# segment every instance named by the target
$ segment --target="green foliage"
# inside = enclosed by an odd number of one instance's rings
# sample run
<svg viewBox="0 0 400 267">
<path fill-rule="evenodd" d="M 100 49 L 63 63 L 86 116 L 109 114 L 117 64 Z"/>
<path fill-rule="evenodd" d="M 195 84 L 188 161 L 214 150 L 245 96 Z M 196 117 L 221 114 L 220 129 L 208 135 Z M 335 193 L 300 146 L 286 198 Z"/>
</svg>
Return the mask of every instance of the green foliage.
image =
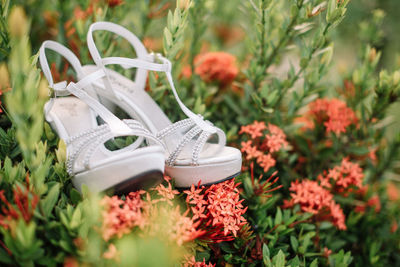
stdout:
<svg viewBox="0 0 400 267">
<path fill-rule="evenodd" d="M 197 261 L 211 262 L 221 266 L 396 266 L 400 263 L 399 200 L 387 192 L 388 181 L 398 187 L 400 176 L 400 136 L 397 128 L 400 91 L 400 69 L 383 69 L 386 48 L 385 13 L 391 14 L 392 10 L 369 10 L 367 19 L 353 18 L 355 1 L 311 0 L 280 1 L 276 0 L 222 1 L 126 1 L 121 5 L 111 6 L 109 1 L 2 1 L 0 11 L 0 77 L 2 112 L 0 116 L 0 190 L 5 196 L 0 202 L 0 263 L 7 265 L 35 266 L 40 265 L 52 266 L 77 262 L 90 266 L 112 266 L 116 261 L 103 257 L 113 244 L 119 253 L 118 264 L 122 266 L 178 266 L 182 252 L 166 245 L 157 237 L 146 239 L 133 231 L 118 239 L 106 241 L 101 237 L 101 195 L 92 195 L 86 190 L 81 194 L 74 188 L 64 166 L 66 158 L 65 145 L 44 121 L 43 107 L 48 98 L 47 85 L 37 67 L 37 50 L 43 40 L 51 38 L 69 45 L 84 64 L 92 64 L 85 42 L 88 27 L 93 21 L 109 20 L 126 26 L 141 38 L 152 40 L 159 46 L 148 50 L 162 51 L 173 63 L 173 73 L 179 94 L 185 104 L 226 131 L 229 144 L 237 147 L 241 145 L 240 127 L 256 121 L 274 124 L 283 129 L 289 143 L 288 149 L 272 154 L 277 163 L 270 170 L 278 171 L 280 190 L 269 191 L 276 183 L 265 179 L 273 172 L 257 166 L 243 166 L 243 172 L 238 178 L 248 223 L 233 241 L 212 244 L 197 240 L 186 245 Z M 342 195 L 338 192 L 334 197 L 346 216 L 347 231 L 338 230 L 331 222 L 302 211 L 298 204 L 289 209 L 285 204 L 291 198 L 290 185 L 296 179 L 316 180 L 318 176 L 339 163 L 344 157 L 360 164 L 364 174 L 365 192 Z M 314 128 L 304 130 L 296 121 L 315 99 L 333 97 L 343 100 L 359 119 L 342 134 L 327 133 L 323 122 L 315 123 Z M 233 82 L 226 85 L 204 79 L 196 70 L 196 56 L 208 51 L 225 51 L 235 55 L 238 73 Z M 148 81 L 149 92 L 173 122 L 182 118 L 163 74 L 150 73 Z M 97 47 L 106 55 L 134 56 L 129 45 L 110 35 L 102 35 L 95 33 Z M 10 208 L 6 202 L 18 211 L 16 196 L 19 189 L 26 193 L 31 205 L 37 196 L 37 205 L 31 209 L 32 219 L 8 218 L 5 212 Z M 359 40 L 350 48 L 358 52 L 352 58 L 345 58 L 346 68 L 338 71 L 339 49 L 349 34 L 345 31 L 351 32 L 351 38 Z M 133 140 L 120 138 L 107 145 L 110 150 L 128 146 Z M 71 77 L 71 72 L 64 71 L 65 63 L 57 57 L 55 66 L 61 78 Z M 371 197 L 378 197 L 380 207 L 370 204 Z M 185 68 L 191 70 L 190 79 L 182 74 Z M 18 4 L 29 14 L 27 19 Z M 346 21 L 358 21 L 346 27 Z M 129 78 L 134 71 L 124 71 Z M 376 161 L 371 156 L 371 151 L 375 151 Z"/>
</svg>

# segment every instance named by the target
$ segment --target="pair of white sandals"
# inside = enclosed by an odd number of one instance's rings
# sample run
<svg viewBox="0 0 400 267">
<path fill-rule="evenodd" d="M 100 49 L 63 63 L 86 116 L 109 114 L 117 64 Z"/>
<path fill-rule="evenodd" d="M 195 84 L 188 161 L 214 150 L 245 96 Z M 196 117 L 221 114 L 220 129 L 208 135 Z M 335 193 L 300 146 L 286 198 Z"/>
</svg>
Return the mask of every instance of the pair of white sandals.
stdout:
<svg viewBox="0 0 400 267">
<path fill-rule="evenodd" d="M 73 178 L 73 185 L 80 190 L 85 183 L 91 191 L 97 192 L 113 188 L 115 193 L 122 194 L 161 182 L 164 172 L 175 180 L 176 187 L 186 188 L 201 181 L 204 186 L 235 177 L 241 170 L 241 154 L 239 150 L 225 145 L 226 139 L 224 132 L 187 108 L 180 99 L 174 86 L 171 70 L 171 62 L 159 54 L 148 53 L 141 41 L 132 33 L 120 25 L 108 22 L 96 22 L 90 26 L 87 36 L 88 47 L 95 64 L 82 66 L 79 60 L 68 48 L 54 41 L 45 41 L 40 48 L 40 64 L 44 74 L 53 92 L 53 96 L 45 105 L 45 118 L 67 145 L 67 171 Z M 145 90 L 148 70 L 165 73 L 173 93 L 180 108 L 188 118 L 174 123 L 173 124 Z M 136 52 L 137 58 L 110 57 L 102 58 L 94 43 L 93 32 L 101 30 L 111 32 L 124 38 L 132 45 Z M 46 49 L 53 50 L 65 58 L 76 72 L 77 82 L 54 82 L 45 53 Z M 113 151 L 106 148 L 105 144 L 108 140 L 123 136 L 133 136 L 137 139 L 129 146 Z M 136 68 L 135 80 L 131 80 L 105 66 L 113 64 L 119 65 L 126 69 Z M 121 120 L 111 112 L 116 105 L 134 119 Z M 219 139 L 217 143 L 211 143 L 213 135 Z"/>
</svg>

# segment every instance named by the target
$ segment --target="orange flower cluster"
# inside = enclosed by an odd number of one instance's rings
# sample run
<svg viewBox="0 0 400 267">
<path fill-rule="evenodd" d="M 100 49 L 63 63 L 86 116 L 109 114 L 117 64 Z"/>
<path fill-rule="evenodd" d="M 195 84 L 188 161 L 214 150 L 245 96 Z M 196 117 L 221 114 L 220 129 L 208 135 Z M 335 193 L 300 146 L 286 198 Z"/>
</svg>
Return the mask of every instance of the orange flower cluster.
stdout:
<svg viewBox="0 0 400 267">
<path fill-rule="evenodd" d="M 189 210 L 188 210 L 182 215 L 180 211 L 180 207 L 178 206 L 167 214 L 164 214 L 171 220 L 166 224 L 167 226 L 165 230 L 167 235 L 180 246 L 187 242 L 191 241 L 197 238 L 205 232 L 201 230 L 197 230 L 198 225 L 199 227 L 200 222 L 195 222 L 194 219 L 188 216 Z"/>
<path fill-rule="evenodd" d="M 241 131 L 240 129 L 239 134 L 241 134 L 245 133 L 249 135 L 250 135 L 251 138 L 254 139 L 258 137 L 262 137 L 263 135 L 263 131 L 267 129 L 267 128 L 264 122 L 262 122 L 254 121 L 253 124 L 245 125 L 246 126 L 241 126 Z"/>
<path fill-rule="evenodd" d="M 346 132 L 346 128 L 352 124 L 357 125 L 358 120 L 354 112 L 351 108 L 347 107 L 346 103 L 341 100 L 335 98 L 331 99 L 322 98 L 316 100 L 312 102 L 308 105 L 309 110 L 306 114 L 299 118 L 295 120 L 303 125 L 303 129 L 315 129 L 315 123 L 323 123 L 326 129 L 327 133 L 333 132 L 338 135 Z"/>
<path fill-rule="evenodd" d="M 207 52 L 199 55 L 195 58 L 194 62 L 196 66 L 195 69 L 195 73 L 199 75 L 205 82 L 217 82 L 224 86 L 231 84 L 236 77 L 239 71 L 235 63 L 236 60 L 234 56 L 228 53 L 224 52 Z"/>
<path fill-rule="evenodd" d="M 205 263 L 205 259 L 204 258 L 202 262 L 196 262 L 195 258 L 192 254 L 192 256 L 185 256 L 185 259 L 183 263 L 182 262 L 182 267 L 214 267 L 217 265 L 213 264 L 209 263 L 210 264 Z"/>
<path fill-rule="evenodd" d="M 31 219 L 33 215 L 39 200 L 39 196 L 37 195 L 29 189 L 30 187 L 29 177 L 27 174 L 26 179 L 26 184 L 24 187 L 18 186 L 13 190 L 13 194 L 15 206 L 6 199 L 4 190 L 0 190 L 0 198 L 2 205 L 0 216 L 0 227 L 3 227 L 5 229 L 9 229 L 11 221 L 21 219 L 28 223 Z"/>
<path fill-rule="evenodd" d="M 187 196 L 186 201 L 192 211 L 193 219 L 200 223 L 198 228 L 203 230 L 203 234 L 198 238 L 205 241 L 218 243 L 219 242 L 232 240 L 236 237 L 238 232 L 248 221 L 242 216 L 246 211 L 248 207 L 244 208 L 242 204 L 243 200 L 240 200 L 238 185 L 232 178 L 232 180 L 212 185 L 207 189 L 203 186 L 202 187 L 198 186 L 197 189 L 193 184 L 190 190 L 183 191 Z"/>
<path fill-rule="evenodd" d="M 395 184 L 390 182 L 390 183 L 387 184 L 387 194 L 390 201 L 394 201 L 394 202 L 399 200 L 400 198 L 400 192 L 398 188 Z"/>
<path fill-rule="evenodd" d="M 109 197 L 107 196 L 103 197 L 100 203 L 104 208 L 102 212 L 102 235 L 103 239 L 107 241 L 116 235 L 119 239 L 125 234 L 129 233 L 136 226 L 142 229 L 148 222 L 147 216 L 142 212 L 142 208 L 147 204 L 141 199 L 141 195 L 145 193 L 144 191 L 130 192 L 124 201 L 116 196 Z"/>
<path fill-rule="evenodd" d="M 284 207 L 287 208 L 292 207 L 296 204 L 299 204 L 302 211 L 307 212 L 314 214 L 318 218 L 322 220 L 329 220 L 339 229 L 344 230 L 346 229 L 345 220 L 345 216 L 339 204 L 334 201 L 332 193 L 326 189 L 322 186 L 316 181 L 306 179 L 300 182 L 297 180 L 291 183 L 289 190 L 293 192 L 291 195 L 292 199 L 284 201 Z"/>
<path fill-rule="evenodd" d="M 167 236 L 168 240 L 175 242 L 180 246 L 189 241 L 193 240 L 204 232 L 196 229 L 200 223 L 194 222 L 194 219 L 187 216 L 188 212 L 181 214 L 179 205 L 174 209 L 166 208 L 173 205 L 172 201 L 179 192 L 173 189 L 169 181 L 167 186 L 159 185 L 152 190 L 157 192 L 158 198 L 151 198 L 150 194 L 143 191 L 132 192 L 123 200 L 116 196 L 110 197 L 106 196 L 100 201 L 104 209 L 102 215 L 103 220 L 102 225 L 102 231 L 103 239 L 107 241 L 114 237 L 120 237 L 130 232 L 137 227 L 149 236 L 160 234 Z M 146 198 L 142 200 L 142 196 L 146 193 Z M 156 205 L 157 203 L 166 205 Z M 162 221 L 162 225 L 158 224 Z"/>
<path fill-rule="evenodd" d="M 132 192 L 123 199 L 116 196 L 110 197 L 106 196 L 100 201 L 103 207 L 101 232 L 104 240 L 108 241 L 115 237 L 119 238 L 135 229 L 139 229 L 143 233 L 152 236 L 161 234 L 166 236 L 169 241 L 173 241 L 180 246 L 197 238 L 208 241 L 220 242 L 234 239 L 241 228 L 248 221 L 242 216 L 248 208 L 244 208 L 239 196 L 238 185 L 233 180 L 210 186 L 207 190 L 203 187 L 196 189 L 193 185 L 191 190 L 185 191 L 187 195 L 187 202 L 189 209 L 182 214 L 180 210 L 180 206 L 174 206 L 173 199 L 180 193 L 173 189 L 166 176 L 167 186 L 161 184 L 153 189 L 158 195 L 152 197 L 144 191 Z M 191 211 L 192 216 L 188 216 Z"/>
<path fill-rule="evenodd" d="M 123 4 L 125 2 L 122 0 L 107 0 L 107 3 L 110 8 L 112 8 Z"/>
<path fill-rule="evenodd" d="M 269 134 L 265 136 L 265 139 L 263 145 L 264 147 L 268 148 L 271 153 L 279 151 L 281 148 L 289 146 L 286 140 L 286 136 L 284 132 L 277 126 L 269 123 L 268 128 Z"/>
<path fill-rule="evenodd" d="M 292 199 L 285 201 L 284 206 L 287 207 L 291 207 L 296 204 L 300 204 L 302 211 L 309 212 L 317 215 L 317 218 L 322 220 L 329 219 L 340 229 L 345 230 L 345 217 L 341 208 L 333 199 L 333 193 L 340 193 L 344 195 L 347 195 L 356 189 L 359 190 L 362 188 L 362 183 L 364 175 L 360 166 L 356 163 L 352 163 L 347 159 L 343 159 L 340 165 L 333 168 L 323 174 L 319 175 L 317 181 L 312 181 L 307 179 L 300 182 L 296 180 L 296 182 L 292 182 L 290 189 Z M 376 199 L 372 199 L 370 205 L 376 206 L 376 209 L 380 209 L 379 205 L 376 203 Z"/>
<path fill-rule="evenodd" d="M 257 162 L 264 170 L 266 172 L 272 167 L 276 165 L 276 160 L 272 157 L 272 153 L 276 152 L 288 146 L 285 133 L 277 126 L 272 124 L 268 124 L 268 126 L 263 122 L 254 121 L 254 123 L 246 126 L 242 126 L 238 134 L 247 134 L 252 139 L 241 143 L 241 151 L 246 154 L 246 159 L 249 160 L 256 159 Z M 268 134 L 264 134 L 265 130 L 267 130 Z M 261 140 L 260 137 L 264 137 L 264 140 Z M 263 151 L 268 152 L 266 155 Z"/>
<path fill-rule="evenodd" d="M 366 203 L 360 204 L 355 207 L 355 212 L 360 213 L 364 213 L 367 208 L 367 207 L 371 207 L 376 212 L 374 213 L 379 213 L 381 209 L 381 204 L 380 199 L 378 195 L 375 195 L 369 199 L 368 200 Z"/>
<path fill-rule="evenodd" d="M 338 192 L 344 193 L 348 193 L 352 191 L 351 187 L 360 188 L 362 187 L 362 183 L 364 176 L 362 168 L 356 163 L 352 163 L 346 158 L 342 160 L 341 165 L 336 166 L 323 175 L 319 175 L 318 179 L 321 185 L 329 189 L 333 189 Z"/>
<path fill-rule="evenodd" d="M 162 184 L 160 184 L 153 190 L 157 191 L 158 194 L 161 198 L 154 200 L 153 199 L 153 203 L 161 202 L 165 202 L 172 206 L 173 204 L 172 200 L 174 199 L 175 195 L 179 195 L 179 191 L 177 190 L 173 190 L 172 187 L 167 177 L 168 185 L 167 187 Z"/>
<path fill-rule="evenodd" d="M 119 254 L 115 245 L 113 244 L 109 244 L 108 249 L 107 251 L 103 253 L 103 258 L 108 259 L 113 259 L 117 261 L 119 260 Z"/>
</svg>

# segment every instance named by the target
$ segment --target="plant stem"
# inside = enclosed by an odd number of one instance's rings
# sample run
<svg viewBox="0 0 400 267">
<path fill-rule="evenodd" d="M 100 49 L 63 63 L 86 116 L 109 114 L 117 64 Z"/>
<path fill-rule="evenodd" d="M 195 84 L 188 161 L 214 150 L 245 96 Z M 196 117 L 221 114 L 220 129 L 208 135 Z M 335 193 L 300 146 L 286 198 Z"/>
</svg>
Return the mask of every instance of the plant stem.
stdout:
<svg viewBox="0 0 400 267">
<path fill-rule="evenodd" d="M 260 47 L 261 45 L 260 56 L 260 60 L 259 64 L 261 65 L 265 65 L 265 33 L 266 35 L 265 28 L 265 23 L 266 25 L 265 16 L 266 10 L 263 9 L 262 11 L 261 26 L 262 24 L 261 37 L 261 42 Z"/>
<path fill-rule="evenodd" d="M 288 84 L 283 89 L 282 87 L 282 91 L 279 95 L 278 101 L 276 102 L 278 106 L 281 102 L 284 95 L 285 96 L 288 90 L 292 88 L 295 83 L 300 77 L 301 74 L 306 70 L 309 65 L 314 54 L 320 47 L 321 46 L 314 46 L 311 50 L 306 59 L 306 64 L 300 68 L 294 76 L 290 79 Z M 324 36 L 328 33 L 327 32 L 331 25 L 330 23 L 327 23 L 325 26 L 324 30 L 322 35 Z M 323 43 L 322 47 L 325 45 L 326 41 L 325 39 L 324 45 Z"/>
<path fill-rule="evenodd" d="M 297 23 L 298 15 L 299 17 L 300 10 L 303 6 L 303 4 L 304 0 L 303 0 L 299 3 L 298 7 L 298 11 L 294 17 L 291 20 L 289 24 L 286 28 L 285 33 L 280 39 L 277 45 L 276 45 L 268 58 L 265 63 L 266 68 L 267 68 L 272 64 L 279 52 L 283 45 L 293 37 L 291 34 L 293 30 L 294 25 Z"/>
</svg>

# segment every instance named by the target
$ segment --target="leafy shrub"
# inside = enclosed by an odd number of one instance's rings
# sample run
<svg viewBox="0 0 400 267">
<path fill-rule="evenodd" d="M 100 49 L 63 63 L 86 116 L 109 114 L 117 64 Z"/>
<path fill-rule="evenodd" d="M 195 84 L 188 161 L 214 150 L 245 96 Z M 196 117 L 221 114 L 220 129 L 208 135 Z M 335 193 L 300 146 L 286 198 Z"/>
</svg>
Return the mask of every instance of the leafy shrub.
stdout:
<svg viewBox="0 0 400 267">
<path fill-rule="evenodd" d="M 383 11 L 372 11 L 372 19 L 350 27 L 360 35 L 361 47 L 357 47 L 358 59 L 349 70 L 338 71 L 331 64 L 338 60 L 333 48 L 342 40 L 333 33 L 347 13 L 348 0 L 304 0 L 282 1 L 275 0 L 223 1 L 124 1 L 120 0 L 82 1 L 16 1 L 12 4 L 6 0 L 1 3 L 0 69 L 1 114 L 0 119 L 0 263 L 11 266 L 56 265 L 75 266 L 81 265 L 164 266 L 205 266 L 209 265 L 228 266 L 394 266 L 400 265 L 399 198 L 398 188 L 400 136 L 393 124 L 397 121 L 396 110 L 400 93 L 400 71 L 380 69 Z M 91 23 L 100 20 L 112 21 L 130 28 L 142 39 L 149 50 L 163 53 L 174 62 L 174 75 L 180 95 L 187 105 L 226 131 L 229 143 L 243 151 L 243 173 L 233 180 L 206 188 L 195 185 L 189 190 L 182 192 L 175 190 L 169 178 L 156 188 L 131 193 L 122 197 L 92 194 L 86 188 L 81 195 L 73 186 L 65 168 L 65 147 L 43 118 L 43 106 L 48 98 L 47 85 L 36 65 L 38 48 L 44 39 L 53 39 L 69 45 L 85 65 L 91 62 L 85 41 L 86 31 Z M 147 86 L 150 94 L 154 97 L 172 120 L 180 119 L 163 74 L 150 73 Z M 102 37 L 99 49 L 107 55 L 117 54 L 134 57 L 126 43 L 107 35 Z M 71 77 L 66 64 L 57 58 L 52 70 L 60 79 Z"/>
</svg>

